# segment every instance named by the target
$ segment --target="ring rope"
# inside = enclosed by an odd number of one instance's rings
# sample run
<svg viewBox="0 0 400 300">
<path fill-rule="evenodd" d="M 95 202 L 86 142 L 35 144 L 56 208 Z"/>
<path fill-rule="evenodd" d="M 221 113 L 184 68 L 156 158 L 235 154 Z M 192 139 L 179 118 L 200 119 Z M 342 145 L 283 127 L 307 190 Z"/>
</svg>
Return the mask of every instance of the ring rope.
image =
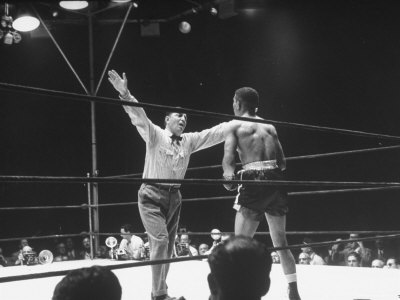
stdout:
<svg viewBox="0 0 400 300">
<path fill-rule="evenodd" d="M 355 230 L 349 231 L 286 231 L 285 234 L 288 235 L 344 235 L 353 233 L 356 234 L 368 235 L 391 234 L 400 234 L 400 230 L 396 230 L 382 231 L 384 230 L 376 231 L 355 231 Z M 187 232 L 177 233 L 177 235 L 187 234 L 191 236 L 208 236 L 213 234 L 209 232 L 193 232 L 189 231 Z M 93 235 L 104 236 L 120 235 L 120 232 L 113 233 L 93 233 Z M 262 236 L 266 235 L 270 235 L 270 231 L 266 231 L 262 232 L 257 232 L 254 234 Z M 131 233 L 129 234 L 140 236 L 146 236 L 147 234 L 143 232 L 137 232 L 135 233 Z M 234 232 L 221 231 L 221 235 L 222 234 L 234 235 Z"/>
<path fill-rule="evenodd" d="M 399 136 L 388 135 L 384 134 L 371 133 L 360 131 L 327 127 L 323 126 L 309 125 L 297 123 L 262 119 L 258 119 L 234 116 L 233 115 L 185 108 L 152 104 L 140 102 L 134 102 L 123 100 L 117 100 L 113 98 L 86 95 L 39 88 L 12 84 L 0 82 L 0 89 L 33 94 L 44 96 L 51 96 L 70 99 L 68 100 L 85 101 L 95 101 L 101 103 L 117 105 L 122 105 L 147 108 L 156 110 L 169 111 L 172 109 L 177 112 L 179 112 L 202 116 L 215 117 L 225 119 L 234 119 L 259 123 L 280 125 L 320 131 L 326 131 L 358 136 L 371 137 L 393 140 L 400 140 Z"/>
<path fill-rule="evenodd" d="M 92 234 L 89 232 L 82 232 L 78 234 L 57 234 L 53 235 L 35 236 L 22 237 L 8 238 L 4 238 L 0 239 L 0 242 L 7 242 L 14 241 L 18 241 L 22 239 L 34 240 L 45 239 L 59 238 L 76 237 L 81 237 L 90 235 Z M 95 234 L 93 233 L 92 233 L 93 236 Z"/>
<path fill-rule="evenodd" d="M 18 210 L 37 210 L 56 209 L 64 209 L 64 208 L 68 209 L 72 209 L 79 208 L 81 209 L 89 207 L 98 207 L 94 205 L 82 204 L 80 205 L 76 205 L 56 206 L 30 206 L 10 207 L 0 207 L 0 211 L 13 210 L 11 211 Z"/>
<path fill-rule="evenodd" d="M 57 183 L 126 183 L 163 183 L 170 184 L 215 185 L 231 183 L 236 184 L 256 185 L 279 186 L 294 186 L 311 187 L 315 186 L 320 187 L 324 186 L 327 187 L 376 187 L 391 186 L 400 188 L 400 182 L 350 182 L 328 181 L 296 181 L 274 180 L 259 180 L 255 181 L 251 180 L 235 180 L 213 179 L 165 179 L 143 178 L 117 178 L 95 177 L 90 177 L 42 176 L 9 176 L 2 175 L 0 178 L 0 182 L 34 182 Z"/>
<path fill-rule="evenodd" d="M 384 187 L 376 187 L 362 188 L 344 189 L 324 190 L 305 191 L 291 192 L 288 193 L 289 196 L 300 196 L 306 195 L 327 194 L 343 193 L 354 192 L 364 192 L 388 190 L 395 190 L 399 189 L 395 186 L 386 186 Z"/>
<path fill-rule="evenodd" d="M 118 232 L 99 233 L 95 232 L 82 232 L 78 234 L 62 234 L 39 236 L 28 236 L 22 237 L 6 238 L 0 239 L 0 242 L 7 242 L 18 241 L 22 239 L 34 240 L 45 239 L 63 238 L 72 237 L 97 236 L 118 236 L 122 233 Z M 353 233 L 365 235 L 390 234 L 400 234 L 400 230 L 382 231 L 357 231 L 353 230 L 351 231 L 286 231 L 286 235 L 344 235 Z M 211 235 L 211 232 L 184 232 L 192 236 L 206 236 Z M 264 232 L 256 232 L 255 235 L 260 236 L 270 235 L 269 230 Z M 132 235 L 141 236 L 147 236 L 146 232 L 133 232 Z M 221 234 L 226 234 L 233 235 L 235 232 L 227 232 L 221 231 Z M 180 235 L 184 233 L 176 233 Z M 374 238 L 377 239 L 377 237 Z"/>
<path fill-rule="evenodd" d="M 107 203 L 94 205 L 89 205 L 85 203 L 84 203 L 80 205 L 58 206 L 30 206 L 10 207 L 0 207 L 0 211 L 15 210 L 33 210 L 60 209 L 66 208 L 71 209 L 77 209 L 96 208 L 101 207 L 120 206 L 138 205 L 138 202 L 121 202 L 119 203 Z"/>
<path fill-rule="evenodd" d="M 311 243 L 307 243 L 307 246 L 312 247 L 317 247 L 328 246 L 336 244 L 343 244 L 352 242 L 365 241 L 371 241 L 379 239 L 393 239 L 400 238 L 400 233 L 396 233 L 398 234 L 383 235 L 372 237 L 368 237 L 349 239 L 345 239 L 337 241 L 315 242 Z M 275 251 L 291 249 L 295 249 L 304 248 L 305 244 L 296 244 L 294 245 L 278 247 L 274 247 L 268 248 L 272 251 Z"/>
<path fill-rule="evenodd" d="M 305 155 L 301 156 L 286 157 L 286 161 L 293 161 L 303 159 L 311 159 L 328 157 L 345 155 L 348 154 L 353 154 L 373 152 L 377 151 L 399 149 L 400 145 L 393 145 L 395 146 L 390 146 L 371 148 L 353 150 L 334 152 L 318 154 Z M 221 168 L 221 164 L 217 165 L 211 165 L 207 166 L 197 167 L 188 168 L 187 171 L 195 171 L 212 169 Z M 133 173 L 131 174 L 115 175 L 111 176 L 107 176 L 107 178 L 116 178 L 133 177 L 142 176 L 142 173 Z M 242 163 L 237 163 L 236 166 L 241 167 Z"/>
<path fill-rule="evenodd" d="M 61 209 L 65 208 L 69 209 L 80 208 L 78 209 L 95 208 L 106 207 L 121 206 L 125 206 L 136 205 L 139 203 L 137 202 L 129 202 L 107 203 L 93 205 L 89 205 L 85 203 L 80 205 L 58 206 L 32 206 L 10 207 L 0 207 L 0 211 L 15 210 L 32 210 Z M 304 195 L 325 194 L 339 193 L 354 192 L 379 191 L 386 190 L 395 190 L 400 189 L 400 187 L 394 186 L 389 186 L 385 187 L 360 188 L 354 189 L 346 189 L 324 190 L 305 191 L 299 192 L 289 192 L 287 196 L 300 196 Z M 231 200 L 235 199 L 235 196 L 219 196 L 217 197 L 203 197 L 182 199 L 182 202 L 190 202 L 224 200 Z"/>
<path fill-rule="evenodd" d="M 85 203 L 80 205 L 60 206 L 32 206 L 10 207 L 0 207 L 0 211 L 13 210 L 22 210 L 61 209 L 67 208 L 68 209 L 72 209 L 76 208 L 83 209 L 91 207 L 92 208 L 104 207 L 121 206 L 125 206 L 136 205 L 139 203 L 137 202 L 126 202 L 112 203 L 108 203 L 93 205 L 89 205 Z M 357 189 L 346 189 L 324 190 L 311 191 L 295 192 L 289 192 L 288 195 L 291 196 L 307 195 L 320 194 L 340 193 L 349 192 L 357 192 L 387 190 L 400 189 L 396 186 L 389 186 L 387 187 L 359 188 Z M 182 202 L 190 202 L 224 200 L 231 200 L 235 199 L 235 196 L 220 196 L 218 197 L 203 197 L 182 199 Z"/>
<path fill-rule="evenodd" d="M 132 267 L 136 267 L 152 265 L 161 264 L 172 263 L 186 261 L 198 260 L 207 259 L 209 255 L 200 255 L 196 256 L 181 257 L 159 260 L 141 261 L 130 263 L 114 265 L 104 266 L 110 270 L 123 269 Z M 32 274 L 17 275 L 13 276 L 3 277 L 0 278 L 0 283 L 32 279 L 44 278 L 58 276 L 63 276 L 70 272 L 70 270 L 63 270 L 59 271 L 55 271 Z M 311 243 L 307 244 L 308 246 L 312 247 L 329 246 L 327 245 L 342 244 L 351 242 L 362 241 L 366 241 L 380 239 L 384 239 L 395 238 L 400 237 L 400 234 L 393 234 L 391 235 L 379 236 L 372 238 L 363 238 L 351 239 L 336 241 L 332 241 Z M 267 248 L 270 252 L 274 251 L 278 251 L 292 249 L 296 249 L 303 248 L 305 245 L 303 244 L 296 244 L 280 247 L 271 247 Z"/>
</svg>

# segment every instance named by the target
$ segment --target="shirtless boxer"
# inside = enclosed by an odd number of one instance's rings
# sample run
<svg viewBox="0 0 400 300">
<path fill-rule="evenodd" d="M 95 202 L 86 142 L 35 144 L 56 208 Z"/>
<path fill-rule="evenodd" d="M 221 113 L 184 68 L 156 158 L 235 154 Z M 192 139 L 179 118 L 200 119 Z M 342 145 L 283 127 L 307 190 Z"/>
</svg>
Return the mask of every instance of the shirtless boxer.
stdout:
<svg viewBox="0 0 400 300">
<path fill-rule="evenodd" d="M 224 149 L 224 155 L 222 163 L 224 179 L 229 180 L 237 178 L 244 180 L 282 180 L 282 172 L 286 167 L 285 157 L 274 126 L 267 124 L 236 120 L 229 122 Z M 237 189 L 238 193 L 234 207 L 237 211 L 235 222 L 235 234 L 253 237 L 261 220 L 265 216 L 267 220 L 273 245 L 277 247 L 287 246 L 286 232 L 286 214 L 288 210 L 287 201 L 287 193 L 278 187 L 249 185 L 241 185 L 237 188 L 234 184 L 224 184 L 226 189 L 232 191 Z M 233 100 L 233 109 L 236 116 L 258 119 L 263 119 L 256 115 L 259 99 L 257 91 L 247 86 L 236 90 Z M 290 250 L 278 250 L 281 261 L 281 264 L 289 285 L 288 294 L 290 300 L 299 300 L 300 298 L 297 287 L 297 281 L 295 261 Z M 235 153 L 237 149 L 243 168 L 235 176 Z"/>
</svg>

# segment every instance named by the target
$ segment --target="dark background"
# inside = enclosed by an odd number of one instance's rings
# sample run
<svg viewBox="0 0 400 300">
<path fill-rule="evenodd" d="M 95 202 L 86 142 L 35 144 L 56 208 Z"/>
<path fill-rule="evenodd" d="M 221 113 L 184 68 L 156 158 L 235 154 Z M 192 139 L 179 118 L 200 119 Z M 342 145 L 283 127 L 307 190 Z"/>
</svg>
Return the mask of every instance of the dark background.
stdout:
<svg viewBox="0 0 400 300">
<path fill-rule="evenodd" d="M 108 68 L 127 73 L 130 91 L 142 102 L 174 106 L 232 114 L 232 99 L 235 89 L 244 86 L 255 87 L 260 95 L 259 115 L 267 119 L 316 125 L 400 136 L 399 117 L 400 34 L 399 3 L 395 1 L 245 1 L 240 4 L 259 4 L 261 10 L 238 9 L 236 16 L 224 19 L 210 15 L 206 10 L 173 21 L 160 23 L 160 35 L 155 37 L 142 36 L 139 23 L 127 23 Z M 91 149 L 90 104 L 57 98 L 16 93 L 0 90 L 0 175 L 84 176 L 91 171 Z M 287 231 L 347 230 L 399 230 L 399 191 L 380 191 L 295 197 L 290 198 L 290 211 L 287 218 Z M 78 93 L 85 93 L 47 34 L 38 37 L 24 32 L 22 43 L 14 45 L 0 45 L 0 82 Z M 107 176 L 142 172 L 146 146 L 120 105 L 96 104 L 98 162 L 99 176 Z M 372 181 L 399 181 L 398 149 L 364 154 L 288 162 L 287 180 Z M 38 235 L 88 232 L 87 210 L 81 209 L 62 210 L 0 211 L 0 238 Z M 396 141 L 287 127 L 276 125 L 286 156 L 294 156 L 393 145 Z M 87 186 L 80 184 L 0 183 L 0 203 L 1 207 L 81 204 L 87 202 Z M 57 18 L 51 19 L 52 6 L 39 2 L 34 5 L 48 23 L 53 35 L 85 84 L 89 86 L 88 28 L 86 22 L 68 23 L 68 18 L 80 18 L 61 10 Z M 190 231 L 233 230 L 234 212 L 231 201 L 210 201 L 183 204 L 181 221 Z M 109 17 L 122 19 L 126 11 L 125 6 L 100 13 L 94 20 L 94 47 L 95 79 L 97 84 L 121 24 L 98 22 Z M 116 232 L 122 223 L 132 223 L 137 232 L 144 232 L 136 206 L 100 208 L 100 232 Z M 130 18 L 158 18 L 185 11 L 188 1 L 147 1 L 140 9 L 132 11 Z M 99 189 L 99 203 L 105 203 L 137 201 L 138 184 L 100 184 Z M 223 153 L 223 145 L 193 154 L 189 167 L 220 164 Z M 182 187 L 183 198 L 229 195 L 221 186 Z M 189 115 L 188 131 L 200 130 L 217 124 L 220 119 Z M 186 178 L 220 178 L 223 171 L 219 170 L 188 172 Z M 117 94 L 104 77 L 98 96 L 117 98 Z M 163 125 L 163 112 L 147 110 L 148 117 L 159 125 Z M 188 35 L 178 31 L 178 23 L 184 19 L 191 23 L 192 29 Z M 0 245 L 9 251 L 17 249 L 17 241 Z M 298 242 L 303 237 L 291 236 L 288 243 Z M 259 231 L 267 230 L 266 224 L 262 222 Z M 338 236 L 315 238 L 329 240 Z"/>
</svg>

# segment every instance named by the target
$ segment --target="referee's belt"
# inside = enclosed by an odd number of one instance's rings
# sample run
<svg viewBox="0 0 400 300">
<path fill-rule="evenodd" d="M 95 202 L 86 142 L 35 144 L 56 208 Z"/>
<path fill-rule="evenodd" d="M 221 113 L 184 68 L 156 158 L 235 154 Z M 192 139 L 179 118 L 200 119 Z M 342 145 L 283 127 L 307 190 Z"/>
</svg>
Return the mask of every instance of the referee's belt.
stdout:
<svg viewBox="0 0 400 300">
<path fill-rule="evenodd" d="M 164 190 L 170 192 L 175 192 L 179 190 L 180 189 L 180 185 L 175 185 L 159 184 L 148 184 L 151 185 L 160 189 L 160 190 Z"/>
</svg>

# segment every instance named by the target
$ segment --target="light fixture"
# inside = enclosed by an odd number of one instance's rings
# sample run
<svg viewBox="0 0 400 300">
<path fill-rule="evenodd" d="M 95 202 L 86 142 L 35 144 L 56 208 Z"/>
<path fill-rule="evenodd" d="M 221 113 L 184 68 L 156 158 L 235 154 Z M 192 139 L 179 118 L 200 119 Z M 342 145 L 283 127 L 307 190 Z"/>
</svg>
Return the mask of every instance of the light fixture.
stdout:
<svg viewBox="0 0 400 300">
<path fill-rule="evenodd" d="M 214 16 L 218 15 L 218 11 L 215 7 L 211 7 L 210 9 L 210 13 L 213 17 Z"/>
<path fill-rule="evenodd" d="M 18 18 L 12 23 L 13 28 L 21 32 L 25 32 L 34 30 L 39 27 L 40 23 L 38 19 L 34 17 L 30 16 L 22 16 Z"/>
<path fill-rule="evenodd" d="M 21 34 L 16 31 L 14 31 L 13 33 L 12 31 L 13 39 L 14 43 L 19 43 L 22 39 L 22 38 Z"/>
<path fill-rule="evenodd" d="M 13 22 L 13 18 L 10 16 L 8 16 L 8 6 L 6 3 L 5 15 L 1 16 L 0 27 L 0 40 L 2 39 L 4 44 L 10 45 L 14 43 L 18 43 L 20 42 L 22 38 L 20 34 L 12 27 Z"/>
<path fill-rule="evenodd" d="M 4 44 L 6 44 L 11 45 L 13 42 L 13 36 L 11 32 L 6 32 L 6 33 L 3 38 L 4 40 Z"/>
<path fill-rule="evenodd" d="M 191 30 L 191 26 L 190 23 L 186 22 L 187 21 L 183 21 L 181 22 L 180 22 L 178 27 L 180 32 L 184 34 L 188 34 Z"/>
<path fill-rule="evenodd" d="M 111 2 L 119 4 L 122 4 L 132 2 L 132 4 L 134 8 L 138 8 L 139 6 L 139 5 L 138 1 L 126 0 L 111 0 Z"/>
<path fill-rule="evenodd" d="M 62 8 L 70 10 L 80 10 L 86 8 L 88 5 L 88 1 L 60 1 L 59 4 Z"/>
<path fill-rule="evenodd" d="M 31 31 L 37 28 L 41 24 L 37 18 L 27 15 L 24 13 L 14 21 L 12 17 L 9 14 L 9 7 L 8 3 L 5 3 L 4 8 L 4 14 L 0 20 L 0 40 L 5 44 L 10 45 L 14 43 L 18 43 L 21 42 L 22 38 L 21 34 L 18 32 L 24 32 Z"/>
</svg>

